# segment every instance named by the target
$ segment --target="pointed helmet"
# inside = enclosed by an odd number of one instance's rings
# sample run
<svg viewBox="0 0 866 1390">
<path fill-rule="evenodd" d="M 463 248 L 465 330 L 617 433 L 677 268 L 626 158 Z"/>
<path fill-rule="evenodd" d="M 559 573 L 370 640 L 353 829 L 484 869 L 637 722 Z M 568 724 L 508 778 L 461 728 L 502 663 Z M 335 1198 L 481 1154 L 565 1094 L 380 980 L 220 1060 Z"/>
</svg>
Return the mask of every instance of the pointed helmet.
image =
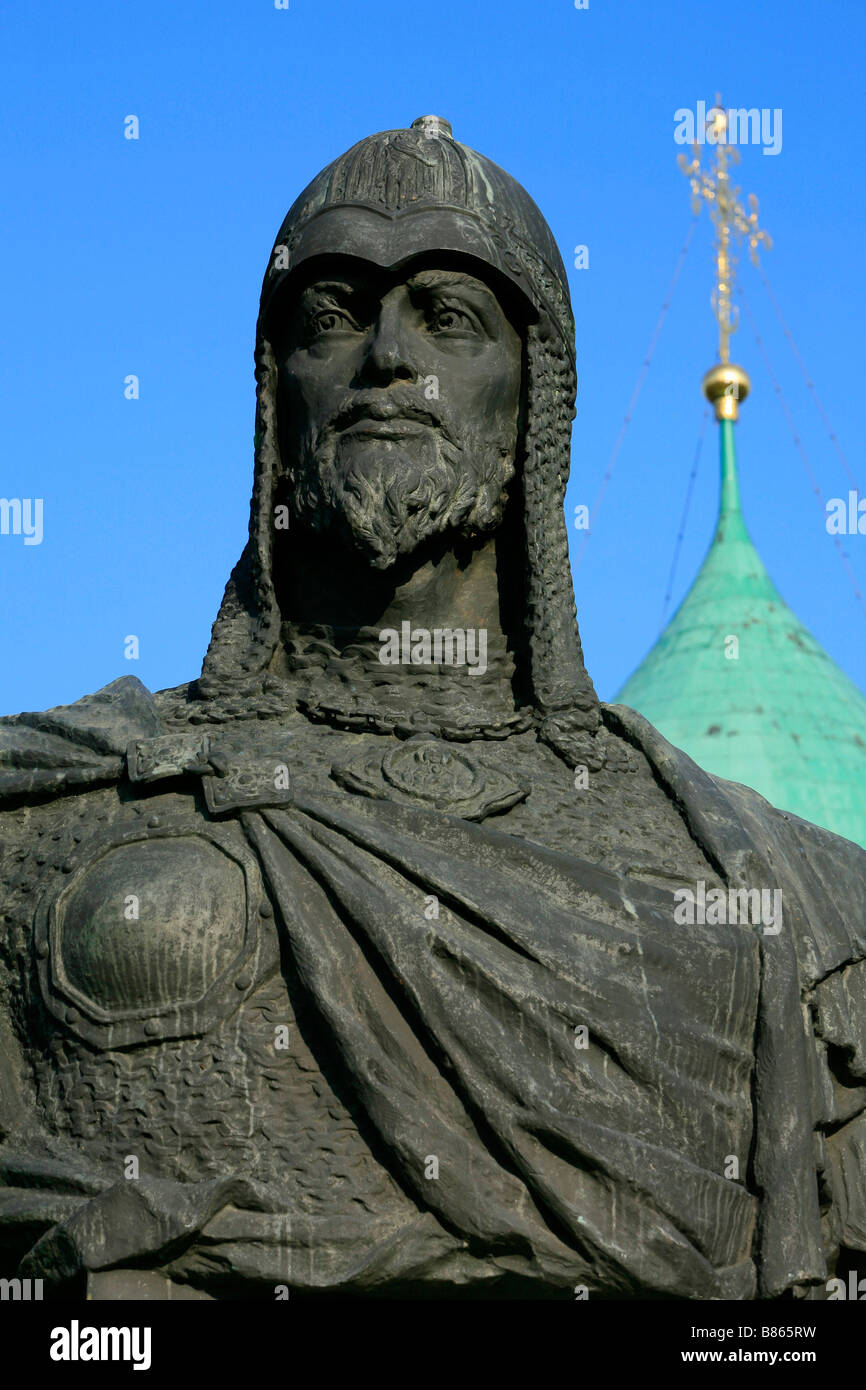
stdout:
<svg viewBox="0 0 866 1390">
<path fill-rule="evenodd" d="M 576 619 L 563 508 L 576 387 L 573 320 L 566 271 L 549 226 L 524 188 L 495 163 L 455 140 L 447 120 L 430 116 L 417 119 L 410 128 L 380 132 L 359 142 L 319 173 L 292 205 L 279 232 L 264 277 L 256 341 L 257 410 L 255 468 L 249 540 L 227 587 L 194 697 L 210 701 L 237 700 L 280 684 L 265 673 L 280 637 L 281 620 L 272 575 L 273 506 L 280 473 L 273 324 L 302 266 L 308 273 L 314 259 L 340 254 L 393 270 L 420 255 L 456 258 L 522 308 L 525 325 L 525 429 L 518 456 L 525 535 L 524 618 L 530 667 L 529 687 L 540 733 L 572 762 L 600 723 L 598 701 L 584 667 Z"/>
</svg>

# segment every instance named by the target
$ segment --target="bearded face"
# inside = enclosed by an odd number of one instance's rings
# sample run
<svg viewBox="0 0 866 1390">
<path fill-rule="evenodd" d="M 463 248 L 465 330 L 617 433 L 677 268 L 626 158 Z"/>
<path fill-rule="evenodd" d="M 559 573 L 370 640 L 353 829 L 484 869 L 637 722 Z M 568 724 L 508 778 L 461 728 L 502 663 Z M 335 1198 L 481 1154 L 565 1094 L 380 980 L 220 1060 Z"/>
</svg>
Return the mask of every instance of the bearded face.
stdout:
<svg viewBox="0 0 866 1390">
<path fill-rule="evenodd" d="M 381 570 L 434 535 L 448 531 L 468 537 L 496 529 L 503 515 L 508 481 L 514 474 L 518 431 L 522 347 L 520 337 L 487 284 L 462 271 L 429 269 L 394 277 L 373 267 L 363 276 L 354 264 L 307 285 L 295 307 L 279 355 L 279 410 L 281 449 L 295 520 L 315 533 L 335 528 Z"/>
</svg>

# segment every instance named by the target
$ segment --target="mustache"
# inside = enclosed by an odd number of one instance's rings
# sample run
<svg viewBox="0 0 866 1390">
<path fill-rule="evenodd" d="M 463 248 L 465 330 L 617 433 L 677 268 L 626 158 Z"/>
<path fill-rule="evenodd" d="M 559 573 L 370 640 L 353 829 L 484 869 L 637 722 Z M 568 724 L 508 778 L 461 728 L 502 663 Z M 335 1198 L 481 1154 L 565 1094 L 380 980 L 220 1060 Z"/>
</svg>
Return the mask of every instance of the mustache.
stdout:
<svg viewBox="0 0 866 1390">
<path fill-rule="evenodd" d="M 338 409 L 325 426 L 323 433 L 341 432 L 364 419 L 384 421 L 398 419 L 414 421 L 439 430 L 448 443 L 457 447 L 459 440 L 439 411 L 432 410 L 428 402 L 420 402 L 410 392 L 392 388 L 386 392 L 370 390 L 356 392 Z"/>
</svg>

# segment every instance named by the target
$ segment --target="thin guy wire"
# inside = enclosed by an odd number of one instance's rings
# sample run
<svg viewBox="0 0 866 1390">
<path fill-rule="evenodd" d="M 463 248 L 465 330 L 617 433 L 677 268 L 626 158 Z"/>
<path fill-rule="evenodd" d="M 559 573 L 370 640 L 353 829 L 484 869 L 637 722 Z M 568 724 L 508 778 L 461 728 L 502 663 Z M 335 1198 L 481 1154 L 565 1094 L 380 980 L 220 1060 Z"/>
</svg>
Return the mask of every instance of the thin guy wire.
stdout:
<svg viewBox="0 0 866 1390">
<path fill-rule="evenodd" d="M 821 509 L 822 517 L 826 520 L 826 507 L 822 493 L 800 437 L 781 387 L 770 364 L 763 341 L 760 336 L 743 289 L 741 284 L 739 290 L 755 339 L 768 372 L 775 392 L 779 400 L 793 436 L 794 441 L 806 469 L 814 493 Z M 866 618 L 866 603 L 846 554 L 842 546 L 838 534 L 833 534 L 832 540 L 852 585 L 856 599 Z"/>
<path fill-rule="evenodd" d="M 583 535 L 574 565 L 575 571 L 579 566 L 601 502 L 609 483 L 616 460 L 639 397 L 683 265 L 698 220 L 697 213 L 693 218 L 689 230 L 679 254 L 678 260 L 653 334 L 625 415 L 589 518 L 589 524 Z"/>
<path fill-rule="evenodd" d="M 666 618 L 672 595 L 673 587 L 696 479 L 710 412 L 708 406 L 704 411 L 691 469 L 683 511 L 676 540 L 666 593 L 664 599 L 659 630 L 660 635 L 664 630 Z"/>
<path fill-rule="evenodd" d="M 784 333 L 790 345 L 831 440 L 841 460 L 852 485 L 859 491 L 857 482 L 840 442 L 833 428 L 813 381 L 810 376 L 776 297 L 770 285 L 762 265 L 758 265 L 762 281 L 774 308 Z"/>
</svg>

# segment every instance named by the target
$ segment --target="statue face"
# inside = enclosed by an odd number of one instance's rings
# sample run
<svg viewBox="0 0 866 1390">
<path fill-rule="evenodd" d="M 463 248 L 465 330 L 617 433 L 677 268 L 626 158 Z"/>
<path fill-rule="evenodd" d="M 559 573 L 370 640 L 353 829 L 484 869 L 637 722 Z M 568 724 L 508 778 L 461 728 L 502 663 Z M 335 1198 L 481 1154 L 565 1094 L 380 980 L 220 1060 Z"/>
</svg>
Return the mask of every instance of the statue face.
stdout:
<svg viewBox="0 0 866 1390">
<path fill-rule="evenodd" d="M 411 266 L 396 274 L 335 257 L 295 299 L 278 348 L 278 404 L 281 451 L 296 520 L 317 532 L 334 525 L 381 570 L 432 535 L 450 530 L 469 536 L 495 529 L 503 515 L 506 484 L 514 473 L 521 385 L 522 339 L 486 283 L 461 270 Z"/>
</svg>

